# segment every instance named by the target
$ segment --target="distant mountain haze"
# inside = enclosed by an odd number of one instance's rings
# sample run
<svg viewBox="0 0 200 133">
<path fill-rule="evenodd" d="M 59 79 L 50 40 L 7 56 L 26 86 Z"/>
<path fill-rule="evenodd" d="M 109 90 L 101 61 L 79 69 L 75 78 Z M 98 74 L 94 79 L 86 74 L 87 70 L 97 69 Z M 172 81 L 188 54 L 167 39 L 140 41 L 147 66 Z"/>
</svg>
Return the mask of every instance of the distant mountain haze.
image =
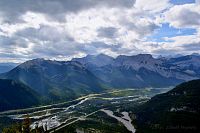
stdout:
<svg viewBox="0 0 200 133">
<path fill-rule="evenodd" d="M 19 63 L 0 63 L 0 73 L 4 73 L 9 71 L 16 67 L 18 64 Z"/>
</svg>

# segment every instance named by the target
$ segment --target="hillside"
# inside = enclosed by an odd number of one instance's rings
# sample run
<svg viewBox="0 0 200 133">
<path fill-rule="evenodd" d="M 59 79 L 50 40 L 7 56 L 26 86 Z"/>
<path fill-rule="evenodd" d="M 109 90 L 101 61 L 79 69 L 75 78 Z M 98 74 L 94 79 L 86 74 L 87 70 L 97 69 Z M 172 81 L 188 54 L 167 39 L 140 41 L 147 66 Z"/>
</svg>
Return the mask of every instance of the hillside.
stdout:
<svg viewBox="0 0 200 133">
<path fill-rule="evenodd" d="M 179 85 L 170 91 L 166 93 L 158 95 L 152 98 L 148 102 L 141 106 L 137 109 L 136 114 L 136 124 L 138 127 L 138 132 L 148 132 L 146 133 L 155 132 L 153 133 L 160 132 L 189 132 L 187 133 L 195 132 L 199 131 L 200 123 L 199 125 L 200 117 L 200 80 L 194 80 L 192 81 L 186 82 Z"/>
<path fill-rule="evenodd" d="M 80 63 L 76 62 L 63 62 L 55 61 L 40 59 L 35 59 L 26 62 L 18 66 L 12 70 L 8 72 L 1 75 L 1 77 L 5 78 L 6 79 L 12 79 L 18 81 L 19 81 L 30 87 L 38 93 L 42 95 L 46 98 L 51 101 L 55 101 L 62 100 L 72 99 L 81 95 L 86 94 L 97 92 L 99 92 L 103 90 L 102 84 L 103 84 L 101 80 L 100 80 L 96 77 L 82 65 Z"/>
<path fill-rule="evenodd" d="M 19 82 L 14 81 L 12 80 L 0 79 L 0 111 L 8 110 L 13 109 L 18 109 L 28 107 L 39 104 L 39 95 L 34 91 L 28 87 L 23 84 Z"/>
</svg>

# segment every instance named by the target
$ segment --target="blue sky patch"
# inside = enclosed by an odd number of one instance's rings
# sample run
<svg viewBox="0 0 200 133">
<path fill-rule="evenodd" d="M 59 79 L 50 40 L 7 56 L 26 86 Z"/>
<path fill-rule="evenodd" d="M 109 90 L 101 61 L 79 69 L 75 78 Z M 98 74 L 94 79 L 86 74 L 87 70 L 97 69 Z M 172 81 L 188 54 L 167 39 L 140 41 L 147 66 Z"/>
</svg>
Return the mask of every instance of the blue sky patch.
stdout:
<svg viewBox="0 0 200 133">
<path fill-rule="evenodd" d="M 170 0 L 171 3 L 177 5 L 187 4 L 191 3 L 195 3 L 195 0 Z"/>
<path fill-rule="evenodd" d="M 162 24 L 162 27 L 159 29 L 152 35 L 148 37 L 148 40 L 152 40 L 158 42 L 166 42 L 166 41 L 162 39 L 165 37 L 170 37 L 168 38 L 172 37 L 179 36 L 187 35 L 191 35 L 196 33 L 196 30 L 191 28 L 183 28 L 179 29 L 172 27 L 170 27 L 168 23 Z"/>
</svg>

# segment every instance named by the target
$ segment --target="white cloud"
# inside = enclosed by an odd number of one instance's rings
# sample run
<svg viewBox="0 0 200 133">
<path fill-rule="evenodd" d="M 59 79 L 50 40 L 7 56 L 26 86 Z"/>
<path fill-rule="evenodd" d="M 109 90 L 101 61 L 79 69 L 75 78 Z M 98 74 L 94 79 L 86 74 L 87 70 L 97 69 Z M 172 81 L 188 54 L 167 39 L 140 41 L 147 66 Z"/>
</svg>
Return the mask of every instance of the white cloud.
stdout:
<svg viewBox="0 0 200 133">
<path fill-rule="evenodd" d="M 169 0 L 136 0 L 135 7 L 141 10 L 153 12 L 159 12 L 167 9 L 170 5 L 170 4 Z"/>
<path fill-rule="evenodd" d="M 54 59 L 68 59 L 77 56 L 82 56 L 87 54 L 104 53 L 115 56 L 119 54 L 126 54 L 149 53 L 157 54 L 158 51 L 167 50 L 182 50 L 187 48 L 185 46 L 190 42 L 193 44 L 198 44 L 198 41 L 194 39 L 200 36 L 200 32 L 198 32 L 194 35 L 188 36 L 187 35 L 168 38 L 164 38 L 169 42 L 155 42 L 147 40 L 147 37 L 152 35 L 161 25 L 163 23 L 167 23 L 176 28 L 194 28 L 198 31 L 200 31 L 199 24 L 199 5 L 195 4 L 190 4 L 174 6 L 168 2 L 170 0 L 137 0 L 134 5 L 134 0 L 127 0 L 121 1 L 109 0 L 95 1 L 86 0 L 84 4 L 82 0 L 70 2 L 70 0 L 64 1 L 57 1 L 53 2 L 47 0 L 46 3 L 36 1 L 35 4 L 31 2 L 32 5 L 26 4 L 19 5 L 13 8 L 9 3 L 7 7 L 1 7 L 0 12 L 0 59 L 5 59 L 15 60 L 16 57 L 20 60 L 42 57 Z M 43 10 L 41 7 L 41 3 L 43 4 Z M 13 12 L 12 8 L 17 10 Z M 17 15 L 17 17 L 12 17 L 13 15 Z M 69 3 L 72 5 L 65 5 Z"/>
<path fill-rule="evenodd" d="M 157 47 L 156 48 L 152 48 L 153 51 L 151 52 L 160 54 L 161 53 L 167 55 L 174 54 L 174 51 L 177 54 L 186 54 L 199 53 L 200 51 L 200 34 L 195 34 L 193 35 L 183 35 L 179 36 L 169 37 L 163 38 L 167 41 L 165 42 L 159 42 Z"/>
<path fill-rule="evenodd" d="M 154 18 L 150 17 L 145 13 L 146 17 L 142 17 L 140 13 L 138 15 L 137 9 L 133 8 L 129 9 L 123 8 L 113 8 L 109 10 L 105 8 L 96 7 L 76 13 L 69 13 L 65 15 L 65 21 L 61 22 L 50 20 L 43 14 L 39 13 L 29 12 L 21 16 L 22 23 L 12 24 L 5 24 L 0 27 L 1 30 L 11 38 L 16 37 L 29 39 L 25 42 L 33 46 L 26 48 L 16 48 L 15 51 L 25 54 L 33 53 L 31 54 L 34 55 L 34 52 L 40 53 L 43 57 L 46 54 L 51 57 L 50 53 L 55 56 L 63 55 L 72 56 L 75 54 L 86 52 L 86 54 L 90 54 L 93 50 L 93 53 L 109 51 L 113 54 L 115 49 L 117 53 L 126 53 L 126 51 L 131 51 L 128 49 L 136 49 L 136 45 L 138 40 L 143 40 L 146 35 L 150 35 L 154 30 L 158 28 L 158 24 L 154 22 Z M 115 36 L 99 36 L 100 32 L 99 28 L 100 29 L 111 29 L 105 32 L 112 32 L 113 27 L 116 33 Z M 97 46 L 94 42 L 100 42 L 106 45 Z M 29 52 L 21 52 L 26 50 Z M 121 51 L 118 49 L 123 49 Z M 44 51 L 48 50 L 48 52 Z M 109 35 L 109 33 L 106 34 Z"/>
<path fill-rule="evenodd" d="M 171 26 L 178 28 L 195 28 L 199 27 L 200 23 L 200 5 L 196 4 L 185 4 L 183 5 L 177 5 L 173 7 L 164 14 L 165 18 L 165 21 L 169 23 L 170 23 Z"/>
<path fill-rule="evenodd" d="M 51 19 L 62 21 L 64 21 L 64 17 L 66 13 L 71 13 L 71 12 L 75 13 L 92 8 L 98 7 L 117 8 L 128 8 L 132 7 L 135 1 L 136 0 L 52 0 L 33 0 L 35 1 L 29 0 L 22 0 L 18 1 L 14 0 L 1 0 L 0 3 L 0 15 L 2 14 L 4 17 L 4 21 L 9 21 L 16 22 L 20 21 L 20 17 L 27 12 L 30 11 L 44 14 Z"/>
</svg>

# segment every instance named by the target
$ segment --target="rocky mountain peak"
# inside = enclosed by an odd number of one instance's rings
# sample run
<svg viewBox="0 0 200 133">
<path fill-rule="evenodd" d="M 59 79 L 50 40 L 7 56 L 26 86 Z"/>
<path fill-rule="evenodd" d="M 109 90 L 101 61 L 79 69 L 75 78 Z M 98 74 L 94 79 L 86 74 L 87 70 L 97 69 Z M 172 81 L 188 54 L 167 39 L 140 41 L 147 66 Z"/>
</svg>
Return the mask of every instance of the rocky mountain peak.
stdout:
<svg viewBox="0 0 200 133">
<path fill-rule="evenodd" d="M 80 58 L 75 58 L 71 60 L 73 61 L 77 61 L 84 65 L 92 65 L 100 67 L 103 66 L 110 64 L 113 62 L 114 58 L 111 57 L 107 55 L 103 54 L 98 54 L 100 55 L 87 55 L 86 57 Z"/>
</svg>

